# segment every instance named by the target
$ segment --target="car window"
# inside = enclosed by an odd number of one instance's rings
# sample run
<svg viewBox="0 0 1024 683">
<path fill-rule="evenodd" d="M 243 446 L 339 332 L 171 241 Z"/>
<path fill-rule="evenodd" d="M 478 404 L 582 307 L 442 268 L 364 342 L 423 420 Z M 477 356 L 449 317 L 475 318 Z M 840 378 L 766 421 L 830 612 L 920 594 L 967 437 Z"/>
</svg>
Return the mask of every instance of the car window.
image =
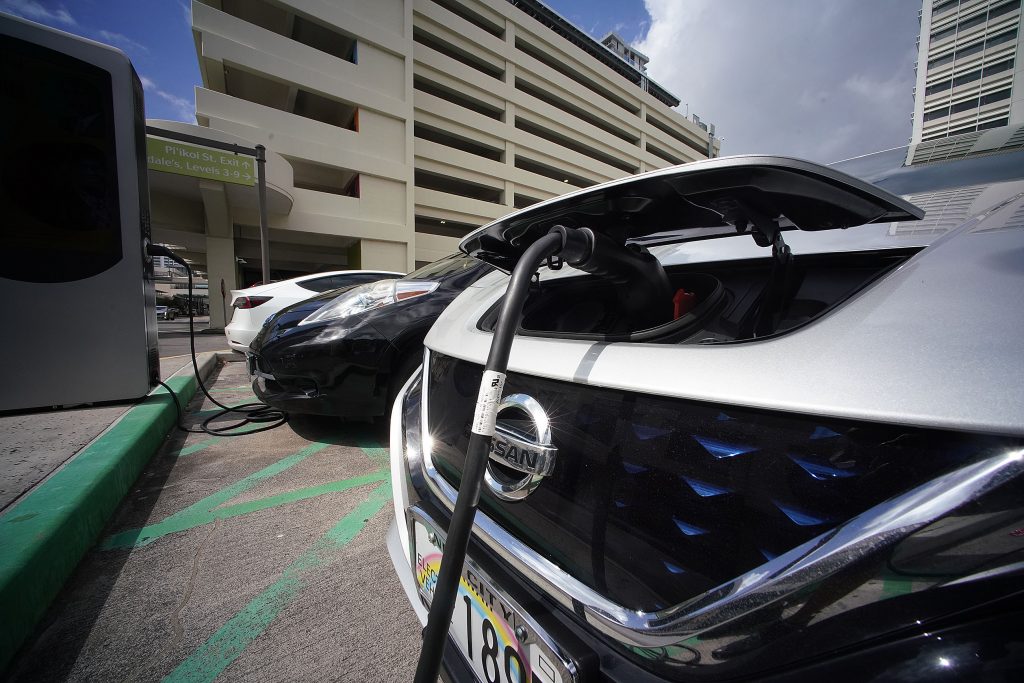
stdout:
<svg viewBox="0 0 1024 683">
<path fill-rule="evenodd" d="M 419 269 L 407 275 L 402 279 L 439 280 L 449 275 L 468 270 L 478 266 L 479 262 L 471 257 L 461 254 L 454 254 L 426 265 Z"/>
<path fill-rule="evenodd" d="M 325 276 L 295 283 L 299 286 L 304 289 L 315 292 L 324 292 L 344 285 L 335 284 L 337 276 Z"/>
<path fill-rule="evenodd" d="M 375 273 L 360 273 L 356 274 L 335 276 L 336 283 L 334 286 L 335 288 L 348 287 L 355 285 L 373 282 L 383 279 L 397 277 L 391 275 Z"/>
<path fill-rule="evenodd" d="M 295 284 L 307 290 L 321 293 L 340 288 L 346 288 L 351 286 L 373 282 L 383 279 L 397 276 L 380 273 L 344 273 L 310 279 Z"/>
</svg>

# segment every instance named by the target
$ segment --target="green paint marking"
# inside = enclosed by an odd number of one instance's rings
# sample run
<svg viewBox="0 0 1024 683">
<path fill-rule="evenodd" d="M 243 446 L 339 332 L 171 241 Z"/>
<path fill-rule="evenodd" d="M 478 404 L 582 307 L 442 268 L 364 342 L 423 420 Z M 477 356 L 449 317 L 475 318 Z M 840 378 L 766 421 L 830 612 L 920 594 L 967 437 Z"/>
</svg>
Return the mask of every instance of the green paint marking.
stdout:
<svg viewBox="0 0 1024 683">
<path fill-rule="evenodd" d="M 223 519 L 266 509 L 319 496 L 328 493 L 343 491 L 373 483 L 384 481 L 388 478 L 388 473 L 379 471 L 343 480 L 337 481 L 287 492 L 248 502 L 213 510 L 210 514 L 216 518 Z"/>
<path fill-rule="evenodd" d="M 183 531 L 214 522 L 219 519 L 227 519 L 334 492 L 339 492 L 386 480 L 389 474 L 382 471 L 348 479 L 296 490 L 256 500 L 188 515 L 175 514 L 161 522 L 139 529 L 132 530 L 111 536 L 104 543 L 101 549 L 136 547 L 148 544 L 166 535 Z"/>
<path fill-rule="evenodd" d="M 296 453 L 280 460 L 259 471 L 244 478 L 227 487 L 168 517 L 160 523 L 141 528 L 133 529 L 108 536 L 100 546 L 102 550 L 145 545 L 165 534 L 183 530 L 208 522 L 202 521 L 213 509 L 223 505 L 233 498 L 250 489 L 262 481 L 281 473 L 329 445 L 324 443 L 313 443 Z M 156 529 L 170 529 L 150 535 Z"/>
<path fill-rule="evenodd" d="M 215 437 L 183 448 L 178 452 L 177 457 L 184 457 L 205 449 L 222 441 L 223 439 L 219 437 Z"/>
<path fill-rule="evenodd" d="M 31 513 L 27 514 L 11 517 L 5 520 L 6 523 L 14 524 L 24 522 L 37 517 L 40 513 Z"/>
<path fill-rule="evenodd" d="M 261 635 L 280 613 L 297 595 L 304 586 L 304 574 L 325 564 L 331 559 L 331 555 L 346 546 L 386 504 L 390 499 L 390 486 L 386 478 L 384 483 L 374 489 L 366 500 L 344 517 L 286 569 L 274 583 L 253 599 L 167 676 L 163 681 L 195 683 L 213 681 L 257 638 Z"/>
<path fill-rule="evenodd" d="M 0 673 L 4 670 L 18 649 L 30 634 L 83 556 L 101 536 L 104 527 L 152 456 L 158 451 L 175 422 L 175 405 L 162 387 L 123 414 L 111 428 L 87 446 L 50 477 L 0 514 L 0 613 L 3 625 L 0 629 Z M 186 405 L 198 388 L 192 375 L 175 375 L 166 381 Z"/>
<path fill-rule="evenodd" d="M 371 436 L 367 434 L 360 434 L 355 437 L 356 445 L 366 454 L 369 459 L 377 465 L 386 469 L 390 469 L 390 457 L 388 449 L 380 446 L 378 442 Z"/>
<path fill-rule="evenodd" d="M 913 591 L 913 577 L 900 576 L 892 573 L 886 573 L 883 577 L 882 595 L 884 599 L 895 597 L 908 594 Z"/>
</svg>

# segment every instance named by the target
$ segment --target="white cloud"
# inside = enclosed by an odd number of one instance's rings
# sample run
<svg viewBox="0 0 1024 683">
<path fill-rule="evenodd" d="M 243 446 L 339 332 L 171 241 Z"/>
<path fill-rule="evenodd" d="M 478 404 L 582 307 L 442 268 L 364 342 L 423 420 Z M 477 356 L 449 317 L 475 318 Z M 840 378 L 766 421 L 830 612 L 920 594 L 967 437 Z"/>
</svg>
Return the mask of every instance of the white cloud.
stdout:
<svg viewBox="0 0 1024 683">
<path fill-rule="evenodd" d="M 148 53 L 149 51 L 147 47 L 119 33 L 112 32 L 105 30 L 96 31 L 96 34 L 102 41 L 130 52 L 135 52 Z"/>
<path fill-rule="evenodd" d="M 896 73 L 888 78 L 879 78 L 859 73 L 852 75 L 844 81 L 843 87 L 850 92 L 871 100 L 892 100 L 905 97 L 908 93 L 905 89 L 906 83 L 906 74 Z M 913 60 L 913 54 L 909 53 L 905 59 Z"/>
<path fill-rule="evenodd" d="M 194 114 L 195 110 L 193 102 L 187 98 L 180 97 L 161 89 L 152 79 L 140 74 L 139 77 L 145 92 L 156 96 L 163 100 L 172 107 L 175 116 L 175 120 L 186 122 L 194 122 L 196 118 Z"/>
<path fill-rule="evenodd" d="M 73 26 L 78 23 L 63 5 L 59 5 L 51 9 L 34 0 L 0 0 L 0 10 L 34 21 L 48 25 Z"/>
<path fill-rule="evenodd" d="M 680 110 L 698 114 L 703 121 L 715 123 L 725 154 L 764 152 L 791 155 L 826 162 L 905 144 L 909 136 L 912 105 L 914 43 L 919 30 L 917 15 L 921 0 L 794 0 L 767 2 L 760 0 L 644 0 L 652 24 L 636 47 L 650 57 L 649 76 L 681 99 Z"/>
<path fill-rule="evenodd" d="M 187 26 L 191 28 L 192 24 L 191 8 L 190 3 L 186 2 L 182 2 L 179 0 L 179 6 L 183 13 L 184 20 Z"/>
</svg>

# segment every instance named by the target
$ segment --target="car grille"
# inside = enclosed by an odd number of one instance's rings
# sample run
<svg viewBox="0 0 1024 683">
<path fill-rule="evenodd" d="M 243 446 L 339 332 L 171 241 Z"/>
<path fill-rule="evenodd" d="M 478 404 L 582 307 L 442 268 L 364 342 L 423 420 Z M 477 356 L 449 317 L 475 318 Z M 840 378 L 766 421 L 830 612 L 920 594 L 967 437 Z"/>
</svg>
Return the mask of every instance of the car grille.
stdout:
<svg viewBox="0 0 1024 683">
<path fill-rule="evenodd" d="M 623 607 L 642 611 L 660 610 L 709 591 L 822 534 L 891 497 L 1006 447 L 1007 439 L 722 406 L 586 386 L 509 373 L 504 393 L 524 393 L 539 401 L 551 421 L 552 442 L 558 450 L 554 471 L 524 500 L 506 503 L 485 489 L 480 508 L 515 537 L 578 580 Z M 433 353 L 429 369 L 427 416 L 433 466 L 452 486 L 459 484 L 482 367 Z"/>
</svg>

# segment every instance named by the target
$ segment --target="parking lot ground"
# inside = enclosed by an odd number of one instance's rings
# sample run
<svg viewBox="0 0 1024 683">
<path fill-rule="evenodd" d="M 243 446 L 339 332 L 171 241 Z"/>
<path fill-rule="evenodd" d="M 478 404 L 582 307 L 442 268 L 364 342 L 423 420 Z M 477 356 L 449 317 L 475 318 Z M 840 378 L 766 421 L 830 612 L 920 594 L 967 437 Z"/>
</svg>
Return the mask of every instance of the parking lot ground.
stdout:
<svg viewBox="0 0 1024 683">
<path fill-rule="evenodd" d="M 324 680 L 383 681 L 411 679 L 420 645 L 419 625 L 393 572 L 384 541 L 392 513 L 385 429 L 366 423 L 343 423 L 335 419 L 294 416 L 286 426 L 233 438 L 173 431 L 118 509 L 97 545 L 83 560 L 7 673 L 13 680 Z M 213 396 L 229 406 L 253 400 L 242 363 L 224 363 L 208 382 Z M 216 407 L 200 393 L 189 405 L 186 425 L 197 425 Z"/>
<path fill-rule="evenodd" d="M 178 317 L 172 321 L 158 320 L 158 345 L 161 358 L 176 357 L 187 358 L 190 353 L 191 346 L 190 342 L 189 321 L 187 315 Z M 227 340 L 222 330 L 210 330 L 209 316 L 197 316 L 194 320 L 196 353 L 201 353 L 213 351 L 220 351 L 231 352 Z"/>
</svg>

